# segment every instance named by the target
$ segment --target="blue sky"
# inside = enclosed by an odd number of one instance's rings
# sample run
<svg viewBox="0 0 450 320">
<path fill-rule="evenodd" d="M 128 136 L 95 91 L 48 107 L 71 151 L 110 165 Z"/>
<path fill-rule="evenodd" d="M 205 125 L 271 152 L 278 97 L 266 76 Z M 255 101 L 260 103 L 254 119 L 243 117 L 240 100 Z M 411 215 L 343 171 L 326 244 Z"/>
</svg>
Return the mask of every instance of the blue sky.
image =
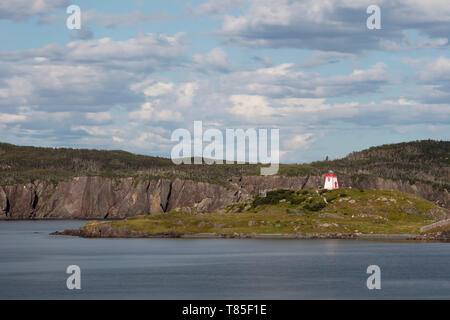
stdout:
<svg viewBox="0 0 450 320">
<path fill-rule="evenodd" d="M 307 162 L 343 156 L 350 152 L 376 145 L 420 139 L 448 140 L 450 132 L 450 60 L 448 36 L 450 32 L 450 8 L 446 0 L 379 0 L 382 30 L 368 30 L 366 9 L 374 1 L 358 0 L 299 1 L 277 0 L 120 1 L 46 0 L 31 2 L 25 0 L 7 1 L 0 3 L 0 141 L 24 145 L 111 149 L 122 149 L 141 154 L 169 156 L 172 147 L 171 134 L 177 128 L 192 129 L 194 120 L 202 120 L 205 128 L 280 128 L 281 162 Z M 66 29 L 66 7 L 76 3 L 81 9 L 81 31 Z"/>
</svg>

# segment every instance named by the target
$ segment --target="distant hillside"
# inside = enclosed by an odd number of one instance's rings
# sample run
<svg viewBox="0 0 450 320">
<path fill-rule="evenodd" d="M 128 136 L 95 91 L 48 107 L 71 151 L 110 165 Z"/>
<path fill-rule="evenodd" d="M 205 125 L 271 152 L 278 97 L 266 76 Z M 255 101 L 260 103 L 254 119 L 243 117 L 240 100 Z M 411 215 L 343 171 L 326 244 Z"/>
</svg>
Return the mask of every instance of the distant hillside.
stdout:
<svg viewBox="0 0 450 320">
<path fill-rule="evenodd" d="M 339 160 L 314 162 L 307 165 L 286 165 L 282 166 L 281 174 L 292 176 L 302 176 L 306 174 L 317 175 L 329 170 L 333 170 L 338 173 L 350 176 L 355 179 L 363 179 L 366 177 L 375 176 L 388 179 L 406 181 L 412 184 L 419 182 L 433 185 L 434 188 L 442 190 L 445 189 L 450 190 L 450 141 L 442 141 L 425 140 L 411 142 L 385 145 L 374 147 L 358 152 L 354 152 Z"/>
<path fill-rule="evenodd" d="M 37 180 L 57 182 L 80 176 L 167 178 L 176 177 L 198 181 L 226 184 L 232 176 L 245 176 L 259 174 L 259 166 L 253 165 L 185 165 L 177 166 L 172 163 L 170 159 L 138 155 L 122 151 L 105 151 L 81 149 L 59 148 L 60 149 L 16 146 L 10 144 L 0 143 L 0 185 L 27 183 Z M 449 184 L 450 178 L 450 142 L 426 140 L 373 147 L 359 152 L 351 153 L 343 159 L 315 162 L 309 164 L 287 165 L 281 165 L 280 175 L 291 176 L 320 176 L 329 170 L 333 170 L 342 175 L 349 176 L 354 180 L 374 176 L 395 180 L 406 181 L 410 183 L 419 182 L 432 185 L 435 189 L 450 190 Z"/>
<path fill-rule="evenodd" d="M 35 180 L 55 182 L 62 181 L 79 176 L 124 177 L 169 178 L 177 177 L 187 179 L 216 183 L 220 183 L 227 180 L 229 176 L 249 175 L 256 172 L 257 167 L 250 165 L 233 165 L 221 166 L 199 165 L 187 165 L 177 166 L 169 159 L 165 158 L 137 155 L 123 151 L 111 151 L 84 149 L 58 148 L 47 148 L 24 146 L 18 146 L 4 143 L 0 143 L 0 185 L 7 185 L 34 182 Z"/>
</svg>

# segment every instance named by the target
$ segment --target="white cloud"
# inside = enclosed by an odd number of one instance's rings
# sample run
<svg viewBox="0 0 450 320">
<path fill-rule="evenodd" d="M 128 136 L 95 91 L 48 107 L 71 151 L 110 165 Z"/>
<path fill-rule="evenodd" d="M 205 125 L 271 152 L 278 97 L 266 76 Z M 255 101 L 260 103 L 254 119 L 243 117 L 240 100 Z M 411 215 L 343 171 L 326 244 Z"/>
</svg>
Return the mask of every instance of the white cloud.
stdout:
<svg viewBox="0 0 450 320">
<path fill-rule="evenodd" d="M 49 45 L 43 48 L 17 51 L 12 54 L 7 51 L 0 51 L 0 65 L 5 72 L 0 73 L 0 107 L 12 109 L 20 105 L 35 104 L 46 110 L 71 110 L 95 112 L 105 111 L 115 104 L 129 104 L 142 102 L 140 95 L 130 87 L 130 83 L 138 83 L 155 71 L 174 69 L 183 59 L 185 48 L 183 35 L 179 34 L 173 36 L 146 34 L 141 34 L 135 38 L 123 41 L 115 41 L 109 38 L 95 40 L 70 42 L 67 46 Z M 152 94 L 152 88 L 147 93 Z M 164 89 L 160 83 L 160 89 Z"/>
<path fill-rule="evenodd" d="M 383 63 L 378 63 L 368 69 L 362 70 L 355 69 L 351 74 L 324 77 L 317 73 L 306 73 L 298 70 L 296 66 L 292 64 L 284 64 L 268 68 L 263 68 L 252 71 L 248 71 L 236 72 L 222 77 L 220 82 L 227 86 L 232 87 L 239 92 L 246 94 L 280 97 L 325 98 L 346 95 L 358 95 L 377 91 L 383 86 L 389 84 L 390 78 Z"/>
<path fill-rule="evenodd" d="M 25 120 L 28 118 L 24 115 L 22 114 L 10 114 L 0 113 L 0 123 L 7 124 L 26 121 Z"/>
<path fill-rule="evenodd" d="M 161 152 L 161 151 L 168 152 L 170 149 L 172 144 L 171 140 L 164 137 L 154 132 L 146 131 L 147 132 L 142 132 L 135 138 L 129 140 L 129 143 L 140 150 L 144 150 L 148 153 Z"/>
<path fill-rule="evenodd" d="M 192 102 L 196 95 L 199 87 L 197 83 L 195 82 L 188 82 L 180 85 L 177 91 L 177 105 L 181 107 L 190 107 L 192 104 Z"/>
<path fill-rule="evenodd" d="M 32 83 L 29 77 L 12 76 L 12 78 L 8 78 L 3 81 L 3 87 L 4 88 L 0 87 L 0 96 L 5 103 L 12 104 L 22 105 L 23 104 L 27 104 L 29 101 L 28 97 L 31 96 L 34 90 Z"/>
<path fill-rule="evenodd" d="M 166 94 L 167 94 L 173 91 L 174 85 L 173 83 L 157 82 L 157 83 L 148 88 L 144 89 L 143 93 L 147 96 L 151 96 L 155 97 Z"/>
<path fill-rule="evenodd" d="M 420 75 L 421 80 L 426 82 L 439 80 L 444 81 L 450 81 L 450 60 L 443 56 L 442 56 L 429 63 L 421 70 Z"/>
<path fill-rule="evenodd" d="M 179 33 L 173 36 L 161 34 L 139 34 L 137 37 L 122 41 L 115 41 L 110 38 L 106 38 L 83 41 L 76 41 L 68 43 L 64 51 L 68 59 L 76 61 L 86 61 L 99 63 L 104 62 L 108 64 L 113 64 L 119 67 L 125 67 L 133 65 L 127 61 L 140 61 L 140 67 L 145 69 L 148 64 L 155 63 L 154 59 L 158 59 L 159 63 L 158 67 L 162 67 L 165 61 L 170 61 L 171 59 L 178 58 L 183 54 L 186 48 L 184 43 L 185 33 Z"/>
<path fill-rule="evenodd" d="M 374 2 L 370 0 L 329 0 L 325 1 L 307 0 L 300 1 L 280 0 L 253 0 L 250 7 L 243 14 L 236 16 L 226 15 L 223 20 L 222 29 L 218 32 L 226 43 L 231 43 L 247 47 L 298 48 L 345 53 L 357 53 L 370 50 L 404 50 L 408 48 L 426 48 L 448 47 L 448 35 L 450 31 L 450 12 L 447 0 L 413 0 L 379 0 L 376 4 L 382 8 L 382 29 L 372 32 L 365 27 L 367 17 L 366 8 Z M 419 39 L 411 40 L 406 33 L 411 30 L 418 30 L 423 36 Z M 383 24 L 390 27 L 383 28 Z"/>
<path fill-rule="evenodd" d="M 197 54 L 193 56 L 193 60 L 198 70 L 205 73 L 218 72 L 230 72 L 233 68 L 232 62 L 229 59 L 227 53 L 223 49 L 219 48 L 215 48 L 210 51 L 204 54 Z"/>
<path fill-rule="evenodd" d="M 183 118 L 179 112 L 173 111 L 166 109 L 158 110 L 152 106 L 153 105 L 149 102 L 142 104 L 140 109 L 136 111 L 129 112 L 129 118 L 135 121 L 148 121 L 152 122 L 167 121 L 171 122 L 175 121 L 179 121 Z"/>
<path fill-rule="evenodd" d="M 72 126 L 71 129 L 73 131 L 82 131 L 90 135 L 95 136 L 102 136 L 107 134 L 106 130 L 103 129 L 97 126 L 86 126 L 82 125 L 80 126 Z"/>
<path fill-rule="evenodd" d="M 112 138 L 114 142 L 121 143 L 123 143 L 125 140 L 124 139 L 119 137 L 113 136 Z"/>
<path fill-rule="evenodd" d="M 422 101 L 426 103 L 441 104 L 448 104 L 450 100 L 450 59 L 442 56 L 425 64 L 418 74 L 418 80 L 422 85 L 419 96 Z"/>
<path fill-rule="evenodd" d="M 287 149 L 293 150 L 291 149 L 298 150 L 305 150 L 309 148 L 315 140 L 312 133 L 306 133 L 302 134 L 298 134 L 296 135 L 292 138 L 286 141 L 285 145 Z"/>
<path fill-rule="evenodd" d="M 271 107 L 269 105 L 267 98 L 263 96 L 249 95 L 232 95 L 229 99 L 233 106 L 229 108 L 229 112 L 234 115 L 245 118 L 248 120 L 256 120 L 264 117 L 273 115 L 276 111 Z"/>
<path fill-rule="evenodd" d="M 86 113 L 86 115 L 85 116 L 88 121 L 101 124 L 102 123 L 106 123 L 112 120 L 112 117 L 110 113 L 108 112 L 99 112 L 95 113 Z"/>
</svg>

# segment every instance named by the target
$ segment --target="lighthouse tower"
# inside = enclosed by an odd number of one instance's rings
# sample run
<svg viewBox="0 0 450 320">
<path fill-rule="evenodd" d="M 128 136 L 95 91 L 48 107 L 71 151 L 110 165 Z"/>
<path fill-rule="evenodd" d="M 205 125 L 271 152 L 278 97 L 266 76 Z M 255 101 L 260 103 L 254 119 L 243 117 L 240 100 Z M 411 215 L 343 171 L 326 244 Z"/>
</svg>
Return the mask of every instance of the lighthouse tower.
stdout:
<svg viewBox="0 0 450 320">
<path fill-rule="evenodd" d="M 337 177 L 335 173 L 332 172 L 334 171 L 329 171 L 326 175 L 324 187 L 324 189 L 332 190 L 334 189 L 338 189 L 339 187 Z"/>
</svg>

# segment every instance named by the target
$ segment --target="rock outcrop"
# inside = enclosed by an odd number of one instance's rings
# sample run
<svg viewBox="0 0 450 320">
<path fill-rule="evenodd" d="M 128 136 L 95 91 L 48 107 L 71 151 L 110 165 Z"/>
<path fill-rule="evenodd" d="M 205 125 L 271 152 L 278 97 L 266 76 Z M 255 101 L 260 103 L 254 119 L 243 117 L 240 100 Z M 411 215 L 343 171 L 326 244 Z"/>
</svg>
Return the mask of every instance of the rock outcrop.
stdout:
<svg viewBox="0 0 450 320">
<path fill-rule="evenodd" d="M 36 181 L 32 184 L 6 186 L 0 187 L 0 219 L 120 219 L 137 215 L 171 211 L 176 208 L 191 207 L 196 212 L 207 212 L 217 208 L 244 200 L 267 191 L 278 189 L 302 189 L 317 188 L 323 184 L 323 177 L 246 176 L 230 178 L 228 187 L 209 183 L 177 179 L 150 179 L 146 180 L 130 178 L 78 177 L 68 181 L 61 182 L 55 185 L 51 183 Z M 448 192 L 434 190 L 430 185 L 422 184 L 411 185 L 405 182 L 398 182 L 375 177 L 362 181 L 354 181 L 348 177 L 342 176 L 339 181 L 341 186 L 366 189 L 396 190 L 414 194 L 434 202 L 443 207 L 450 208 L 449 196 Z"/>
<path fill-rule="evenodd" d="M 410 238 L 410 240 L 432 241 L 446 242 L 450 242 L 450 230 L 445 230 L 443 231 L 432 233 L 421 235 L 419 235 L 415 237 Z"/>
<path fill-rule="evenodd" d="M 441 228 L 445 228 L 446 227 L 450 229 L 450 219 L 444 219 L 429 225 L 425 226 L 420 229 L 420 232 L 424 233 L 427 232 L 431 231 L 435 229 Z"/>
<path fill-rule="evenodd" d="M 76 236 L 86 238 L 178 238 L 182 236 L 177 233 L 172 232 L 151 234 L 144 232 L 131 230 L 126 228 L 119 228 L 111 226 L 110 224 L 101 223 L 95 225 L 88 228 L 82 228 L 74 230 L 67 229 L 62 232 L 54 232 L 50 234 L 53 235 Z"/>
</svg>

